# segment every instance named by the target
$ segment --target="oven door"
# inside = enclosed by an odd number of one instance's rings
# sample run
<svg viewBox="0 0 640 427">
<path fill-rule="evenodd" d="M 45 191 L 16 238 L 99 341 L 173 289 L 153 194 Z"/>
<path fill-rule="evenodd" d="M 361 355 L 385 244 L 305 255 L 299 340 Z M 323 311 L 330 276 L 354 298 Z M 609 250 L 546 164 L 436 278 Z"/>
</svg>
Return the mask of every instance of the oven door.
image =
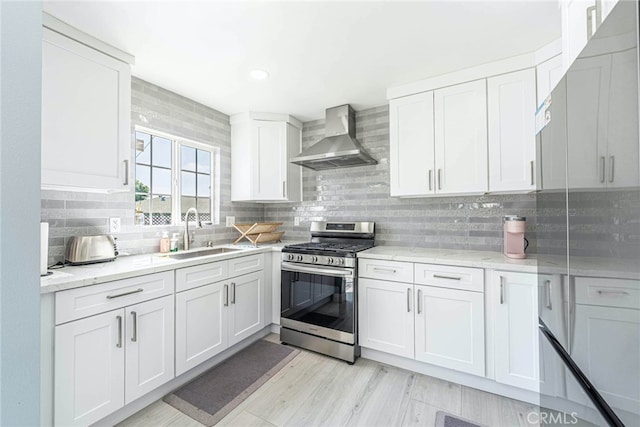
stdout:
<svg viewBox="0 0 640 427">
<path fill-rule="evenodd" d="M 350 344 L 355 344 L 356 318 L 356 299 L 354 281 L 355 269 L 347 268 L 334 268 L 318 266 L 313 266 L 282 262 L 281 267 L 281 326 L 295 330 Z"/>
</svg>

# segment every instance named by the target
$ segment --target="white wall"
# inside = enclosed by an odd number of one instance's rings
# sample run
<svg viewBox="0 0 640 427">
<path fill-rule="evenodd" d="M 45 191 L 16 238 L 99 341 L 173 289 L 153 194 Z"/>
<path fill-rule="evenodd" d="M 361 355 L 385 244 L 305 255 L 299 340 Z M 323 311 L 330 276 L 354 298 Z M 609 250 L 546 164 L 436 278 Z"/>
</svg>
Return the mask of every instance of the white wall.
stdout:
<svg viewBox="0 0 640 427">
<path fill-rule="evenodd" d="M 36 426 L 40 424 L 39 398 L 40 336 L 39 322 L 40 304 L 39 256 L 40 186 L 41 37 L 41 3 L 37 1 L 21 2 L 0 1 L 0 426 Z"/>
</svg>

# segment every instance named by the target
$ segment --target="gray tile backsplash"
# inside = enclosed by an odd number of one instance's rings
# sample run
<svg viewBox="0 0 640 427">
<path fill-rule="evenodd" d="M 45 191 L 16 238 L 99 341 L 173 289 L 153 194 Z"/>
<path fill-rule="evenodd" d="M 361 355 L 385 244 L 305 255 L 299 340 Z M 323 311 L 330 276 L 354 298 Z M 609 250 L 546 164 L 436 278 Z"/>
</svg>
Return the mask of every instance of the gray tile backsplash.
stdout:
<svg viewBox="0 0 640 427">
<path fill-rule="evenodd" d="M 132 81 L 132 127 L 138 125 L 220 147 L 220 216 L 222 224 L 227 215 L 236 216 L 236 222 L 250 222 L 263 220 L 263 206 L 244 203 L 230 203 L 230 131 L 229 116 L 162 88 L 134 77 Z M 53 263 L 62 260 L 67 239 L 71 236 L 108 233 L 108 217 L 121 217 L 122 232 L 117 234 L 119 248 L 123 252 L 133 254 L 155 252 L 159 251 L 159 240 L 162 231 L 181 231 L 182 227 L 143 227 L 134 225 L 135 203 L 133 189 L 128 193 L 105 194 L 43 190 L 41 194 L 42 220 L 50 223 L 49 262 Z M 229 243 L 239 235 L 236 231 L 223 225 L 212 225 L 196 231 L 196 247 L 210 240 L 219 243 Z"/>
<path fill-rule="evenodd" d="M 526 216 L 528 220 L 528 237 L 531 243 L 529 251 L 535 252 L 535 223 L 536 205 L 535 194 L 465 196 L 403 199 L 389 197 L 389 116 L 387 105 L 356 112 L 356 137 L 373 157 L 378 160 L 378 165 L 321 171 L 303 170 L 303 202 L 295 204 L 269 204 L 265 206 L 265 220 L 284 222 L 283 228 L 288 236 L 304 240 L 309 238 L 308 229 L 310 220 L 363 220 L 376 222 L 376 244 L 441 248 L 491 250 L 499 251 L 502 247 L 502 230 L 501 215 L 512 214 Z M 304 123 L 302 136 L 304 149 L 325 136 L 324 120 Z M 300 218 L 300 227 L 293 227 L 295 217 Z"/>
<path fill-rule="evenodd" d="M 221 154 L 220 199 L 220 219 L 223 224 L 226 216 L 234 215 L 237 222 L 282 221 L 286 240 L 309 240 L 309 222 L 315 220 L 363 220 L 376 222 L 377 244 L 440 248 L 489 250 L 500 251 L 502 247 L 502 215 L 515 214 L 527 217 L 527 237 L 531 243 L 528 252 L 561 253 L 567 249 L 561 231 L 565 205 L 563 197 L 546 194 L 543 203 L 538 203 L 536 193 L 400 199 L 389 197 L 389 117 L 387 105 L 356 112 L 356 137 L 379 163 L 373 166 L 317 171 L 303 168 L 303 201 L 298 203 L 256 204 L 230 202 L 230 131 L 229 116 L 135 77 L 132 82 L 132 125 L 138 125 L 218 146 Z M 62 259 L 67 238 L 72 235 L 108 233 L 108 217 L 119 216 L 122 222 L 122 232 L 117 234 L 120 250 L 133 254 L 158 251 L 161 231 L 180 231 L 179 227 L 142 227 L 134 225 L 134 193 L 100 194 L 52 191 L 42 191 L 42 220 L 50 223 L 50 263 Z M 576 255 L 621 254 L 631 245 L 637 246 L 638 230 L 640 206 L 637 192 L 613 191 L 575 193 L 571 195 L 580 223 L 572 225 L 573 250 Z M 231 242 L 239 235 L 236 231 L 223 225 L 215 225 L 196 231 L 197 247 L 209 240 L 219 243 Z M 324 136 L 324 119 L 304 123 L 302 138 L 303 147 L 308 147 Z M 295 217 L 300 218 L 300 226 L 294 226 Z"/>
</svg>

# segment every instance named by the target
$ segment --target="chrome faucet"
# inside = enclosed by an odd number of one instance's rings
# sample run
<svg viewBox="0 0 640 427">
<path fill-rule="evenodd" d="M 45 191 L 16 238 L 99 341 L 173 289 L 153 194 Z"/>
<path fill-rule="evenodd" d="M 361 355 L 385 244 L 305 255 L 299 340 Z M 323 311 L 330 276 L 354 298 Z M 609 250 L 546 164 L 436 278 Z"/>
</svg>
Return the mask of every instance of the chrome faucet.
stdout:
<svg viewBox="0 0 640 427">
<path fill-rule="evenodd" d="M 202 228 L 202 226 L 199 217 L 199 213 L 195 207 L 190 207 L 186 212 L 184 220 L 185 226 L 184 234 L 183 238 L 184 244 L 184 250 L 188 250 L 190 248 L 190 244 L 195 241 L 195 236 L 192 240 L 189 234 L 189 230 L 188 223 L 189 215 L 192 211 L 195 215 L 196 225 L 196 229 Z"/>
</svg>

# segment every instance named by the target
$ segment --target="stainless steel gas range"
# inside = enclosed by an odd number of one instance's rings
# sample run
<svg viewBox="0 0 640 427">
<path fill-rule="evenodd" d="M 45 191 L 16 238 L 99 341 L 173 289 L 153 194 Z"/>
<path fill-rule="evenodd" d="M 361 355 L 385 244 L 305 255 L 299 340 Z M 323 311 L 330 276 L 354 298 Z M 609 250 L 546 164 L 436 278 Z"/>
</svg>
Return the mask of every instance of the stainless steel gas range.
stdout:
<svg viewBox="0 0 640 427">
<path fill-rule="evenodd" d="M 353 363 L 360 354 L 357 338 L 357 253 L 374 246 L 374 222 L 312 222 L 310 231 L 313 239 L 308 243 L 285 246 L 282 251 L 281 272 L 281 323 L 280 338 L 282 342 L 315 351 Z"/>
</svg>

